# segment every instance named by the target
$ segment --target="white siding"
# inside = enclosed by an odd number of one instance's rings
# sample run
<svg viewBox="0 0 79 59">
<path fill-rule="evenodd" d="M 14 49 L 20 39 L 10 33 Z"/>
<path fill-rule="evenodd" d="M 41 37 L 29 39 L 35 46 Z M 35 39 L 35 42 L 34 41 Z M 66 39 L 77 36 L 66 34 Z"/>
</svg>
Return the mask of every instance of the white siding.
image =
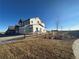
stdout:
<svg viewBox="0 0 79 59">
<path fill-rule="evenodd" d="M 33 25 L 33 32 L 36 32 L 36 28 L 38 28 L 38 31 L 42 33 L 45 33 L 46 32 L 45 28 L 40 26 L 41 25 Z M 40 30 L 41 28 L 41 32 Z"/>
<path fill-rule="evenodd" d="M 31 18 L 30 21 L 30 25 L 33 25 L 33 32 L 36 32 L 36 28 L 38 28 L 38 32 L 45 33 L 46 32 L 45 28 L 45 24 L 41 22 L 41 20 L 37 17 L 35 18 Z M 41 28 L 41 32 L 40 30 Z M 42 26 L 41 27 L 41 25 L 42 25 Z"/>
</svg>

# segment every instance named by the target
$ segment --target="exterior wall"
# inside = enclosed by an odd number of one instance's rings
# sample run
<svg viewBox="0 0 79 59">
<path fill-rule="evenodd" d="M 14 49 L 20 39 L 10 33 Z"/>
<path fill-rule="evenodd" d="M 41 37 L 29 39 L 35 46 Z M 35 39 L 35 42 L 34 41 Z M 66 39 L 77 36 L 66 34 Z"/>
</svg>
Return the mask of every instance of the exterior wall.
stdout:
<svg viewBox="0 0 79 59">
<path fill-rule="evenodd" d="M 25 27 L 19 27 L 19 32 L 20 34 L 24 34 L 25 33 L 24 28 Z"/>
<path fill-rule="evenodd" d="M 33 24 L 38 25 L 43 25 L 41 26 L 45 27 L 45 24 L 41 22 L 41 20 L 37 17 L 35 18 L 31 18 L 30 21 L 30 25 L 35 25 Z"/>
<path fill-rule="evenodd" d="M 33 33 L 36 32 L 42 33 L 46 33 L 46 32 L 45 28 L 40 26 L 41 25 L 33 25 Z M 38 28 L 38 32 L 37 29 L 36 28 Z"/>
<path fill-rule="evenodd" d="M 33 26 L 31 25 L 27 25 L 23 28 L 25 28 L 25 32 L 28 33 L 34 32 L 33 31 Z"/>
<path fill-rule="evenodd" d="M 19 33 L 22 34 L 28 34 L 32 32 L 33 32 L 33 26 L 29 25 L 25 25 L 24 27 L 20 27 L 19 29 Z"/>
<path fill-rule="evenodd" d="M 33 34 L 35 32 L 46 33 L 45 26 L 45 24 L 41 22 L 41 20 L 37 17 L 35 18 L 31 18 L 30 21 L 30 25 L 33 25 Z M 38 32 L 37 30 L 38 27 Z"/>
</svg>

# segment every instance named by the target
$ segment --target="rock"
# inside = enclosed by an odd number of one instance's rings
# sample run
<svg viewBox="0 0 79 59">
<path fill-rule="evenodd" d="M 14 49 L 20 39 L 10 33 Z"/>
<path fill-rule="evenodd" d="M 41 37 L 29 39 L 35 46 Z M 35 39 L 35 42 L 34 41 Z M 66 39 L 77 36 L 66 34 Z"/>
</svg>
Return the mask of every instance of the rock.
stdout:
<svg viewBox="0 0 79 59">
<path fill-rule="evenodd" d="M 79 59 L 79 39 L 78 39 L 74 41 L 72 46 L 73 52 L 75 56 L 76 59 Z"/>
</svg>

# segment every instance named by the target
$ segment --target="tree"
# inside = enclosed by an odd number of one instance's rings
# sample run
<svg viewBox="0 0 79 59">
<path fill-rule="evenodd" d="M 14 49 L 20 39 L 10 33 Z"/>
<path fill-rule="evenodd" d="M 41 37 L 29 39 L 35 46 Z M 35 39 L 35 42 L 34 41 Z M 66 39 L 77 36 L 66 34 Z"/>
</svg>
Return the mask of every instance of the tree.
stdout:
<svg viewBox="0 0 79 59">
<path fill-rule="evenodd" d="M 54 38 L 57 39 L 61 39 L 61 36 L 59 32 L 60 21 L 57 17 L 56 22 L 56 29 Z"/>
<path fill-rule="evenodd" d="M 58 33 L 59 27 L 59 23 L 60 21 L 57 17 L 56 22 L 56 29 Z"/>
</svg>

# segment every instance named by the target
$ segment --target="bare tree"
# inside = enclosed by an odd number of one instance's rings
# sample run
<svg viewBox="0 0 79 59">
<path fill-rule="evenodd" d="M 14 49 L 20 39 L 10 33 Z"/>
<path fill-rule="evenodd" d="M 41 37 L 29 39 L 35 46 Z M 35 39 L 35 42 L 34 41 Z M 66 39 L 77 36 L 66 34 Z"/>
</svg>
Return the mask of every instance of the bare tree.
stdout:
<svg viewBox="0 0 79 59">
<path fill-rule="evenodd" d="M 60 36 L 59 31 L 60 24 L 60 20 L 57 16 L 56 22 L 55 26 L 56 24 L 56 28 L 55 37 L 55 39 L 60 39 L 60 38 L 59 34 Z"/>
</svg>

